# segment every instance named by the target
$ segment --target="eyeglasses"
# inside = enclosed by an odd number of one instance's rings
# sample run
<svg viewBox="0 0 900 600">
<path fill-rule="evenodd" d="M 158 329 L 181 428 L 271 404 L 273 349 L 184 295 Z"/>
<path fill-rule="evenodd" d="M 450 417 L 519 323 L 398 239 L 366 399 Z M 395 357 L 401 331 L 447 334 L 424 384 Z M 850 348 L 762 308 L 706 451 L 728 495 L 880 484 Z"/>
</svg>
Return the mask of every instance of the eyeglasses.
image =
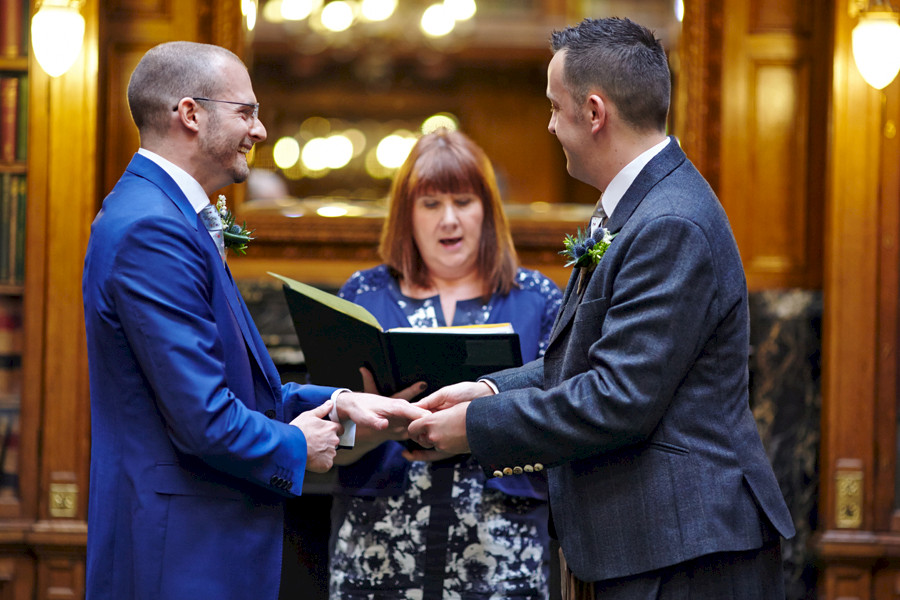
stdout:
<svg viewBox="0 0 900 600">
<path fill-rule="evenodd" d="M 193 100 L 198 101 L 214 102 L 219 103 L 224 103 L 242 106 L 252 109 L 252 112 L 248 111 L 241 111 L 248 120 L 258 120 L 259 103 L 249 103 L 233 101 L 221 100 L 199 97 L 192 97 Z"/>
</svg>

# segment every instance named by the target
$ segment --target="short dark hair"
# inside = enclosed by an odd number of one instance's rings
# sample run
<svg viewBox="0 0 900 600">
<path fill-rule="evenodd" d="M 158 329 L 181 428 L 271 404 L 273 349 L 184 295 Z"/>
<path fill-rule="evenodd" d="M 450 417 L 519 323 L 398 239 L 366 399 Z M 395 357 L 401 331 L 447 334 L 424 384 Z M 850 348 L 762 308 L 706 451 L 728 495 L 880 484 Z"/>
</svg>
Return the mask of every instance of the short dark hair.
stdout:
<svg viewBox="0 0 900 600">
<path fill-rule="evenodd" d="M 222 85 L 221 68 L 229 59 L 243 64 L 239 57 L 227 49 L 214 45 L 182 41 L 164 43 L 151 48 L 141 59 L 130 78 L 127 91 L 127 98 L 132 117 L 140 132 L 160 134 L 165 133 L 169 122 L 168 115 L 183 97 L 215 97 Z"/>
<path fill-rule="evenodd" d="M 650 30 L 628 19 L 606 18 L 602 19 L 586 19 L 577 25 L 551 33 L 551 47 L 554 53 L 565 50 L 564 67 L 564 82 L 569 92 L 577 103 L 582 103 L 592 91 L 599 89 L 613 103 L 624 120 L 634 128 L 644 131 L 650 130 L 665 131 L 670 100 L 671 82 L 666 55 L 661 43 Z"/>
<path fill-rule="evenodd" d="M 514 284 L 518 261 L 491 162 L 483 150 L 462 132 L 439 129 L 420 138 L 395 176 L 391 189 L 389 211 L 384 223 L 379 250 L 383 260 L 394 273 L 416 286 L 425 287 L 430 286 L 430 275 L 413 238 L 412 212 L 416 198 L 430 193 L 472 193 L 480 199 L 484 213 L 477 264 L 483 283 L 483 296 L 487 297 L 496 292 L 506 295 Z"/>
</svg>

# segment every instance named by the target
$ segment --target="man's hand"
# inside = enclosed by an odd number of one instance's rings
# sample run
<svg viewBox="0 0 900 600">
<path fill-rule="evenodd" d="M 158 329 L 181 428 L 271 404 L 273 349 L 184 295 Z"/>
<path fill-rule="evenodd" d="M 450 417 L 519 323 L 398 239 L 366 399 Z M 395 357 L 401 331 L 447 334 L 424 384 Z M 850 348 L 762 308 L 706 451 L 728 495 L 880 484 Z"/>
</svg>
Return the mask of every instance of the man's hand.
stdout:
<svg viewBox="0 0 900 600">
<path fill-rule="evenodd" d="M 306 470 L 319 473 L 327 472 L 332 466 L 335 456 L 340 434 L 343 428 L 340 424 L 326 420 L 332 407 L 332 401 L 328 401 L 316 408 L 302 413 L 289 423 L 299 428 L 303 433 L 306 439 L 307 449 L 307 459 Z"/>
<path fill-rule="evenodd" d="M 416 406 L 432 412 L 448 409 L 462 402 L 468 402 L 476 398 L 493 395 L 493 391 L 490 386 L 483 382 L 463 382 L 446 386 L 427 396 L 414 404 Z"/>
<path fill-rule="evenodd" d="M 373 430 L 382 433 L 385 439 L 405 439 L 407 425 L 412 421 L 430 413 L 425 410 L 403 399 L 385 397 L 367 393 L 343 392 L 337 398 L 337 408 L 338 418 L 342 421 L 350 419 L 360 428 Z"/>
<path fill-rule="evenodd" d="M 455 454 L 469 453 L 470 449 L 466 434 L 466 413 L 470 402 L 466 401 L 415 420 L 409 426 L 409 437 L 425 448 L 434 448 L 444 453 Z"/>
</svg>

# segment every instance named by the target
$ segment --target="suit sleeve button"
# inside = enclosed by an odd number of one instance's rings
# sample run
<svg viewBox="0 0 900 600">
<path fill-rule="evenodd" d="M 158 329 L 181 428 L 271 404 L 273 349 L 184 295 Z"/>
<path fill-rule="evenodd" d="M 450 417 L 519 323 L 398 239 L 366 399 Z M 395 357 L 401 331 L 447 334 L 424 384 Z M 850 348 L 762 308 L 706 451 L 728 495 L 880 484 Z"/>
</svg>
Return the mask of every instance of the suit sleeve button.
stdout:
<svg viewBox="0 0 900 600">
<path fill-rule="evenodd" d="M 504 476 L 503 472 L 499 470 L 495 470 L 493 473 L 493 476 L 498 478 L 502 478 Z"/>
<path fill-rule="evenodd" d="M 523 467 L 523 471 L 527 473 L 530 473 L 534 472 L 534 468 L 532 465 L 528 464 L 527 464 Z"/>
<path fill-rule="evenodd" d="M 503 474 L 506 475 L 512 475 L 513 473 L 513 472 L 512 468 L 508 467 L 505 467 L 503 470 Z"/>
<path fill-rule="evenodd" d="M 518 475 L 523 473 L 523 468 L 519 466 L 515 466 L 512 470 L 513 474 Z"/>
<path fill-rule="evenodd" d="M 535 463 L 534 468 L 535 472 L 539 472 L 543 470 L 544 468 L 544 466 L 540 463 Z"/>
<path fill-rule="evenodd" d="M 270 419 L 275 419 L 276 415 L 276 414 L 275 410 L 271 409 L 269 409 L 264 412 L 265 416 L 269 418 Z"/>
</svg>

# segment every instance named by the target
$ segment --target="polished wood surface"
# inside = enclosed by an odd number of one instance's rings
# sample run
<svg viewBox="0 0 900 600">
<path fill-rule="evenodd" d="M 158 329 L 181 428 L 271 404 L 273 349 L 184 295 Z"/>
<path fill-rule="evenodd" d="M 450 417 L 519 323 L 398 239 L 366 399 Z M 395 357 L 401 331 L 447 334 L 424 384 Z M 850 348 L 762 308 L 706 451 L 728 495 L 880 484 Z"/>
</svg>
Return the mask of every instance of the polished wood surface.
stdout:
<svg viewBox="0 0 900 600">
<path fill-rule="evenodd" d="M 723 42 L 721 169 L 720 198 L 729 215 L 740 248 L 750 290 L 797 287 L 820 288 L 822 280 L 822 215 L 824 202 L 825 108 L 821 101 L 827 97 L 826 64 L 819 58 L 827 53 L 825 10 L 814 9 L 812 0 L 749 3 L 742 0 L 727 0 L 723 7 L 728 19 Z"/>
</svg>

